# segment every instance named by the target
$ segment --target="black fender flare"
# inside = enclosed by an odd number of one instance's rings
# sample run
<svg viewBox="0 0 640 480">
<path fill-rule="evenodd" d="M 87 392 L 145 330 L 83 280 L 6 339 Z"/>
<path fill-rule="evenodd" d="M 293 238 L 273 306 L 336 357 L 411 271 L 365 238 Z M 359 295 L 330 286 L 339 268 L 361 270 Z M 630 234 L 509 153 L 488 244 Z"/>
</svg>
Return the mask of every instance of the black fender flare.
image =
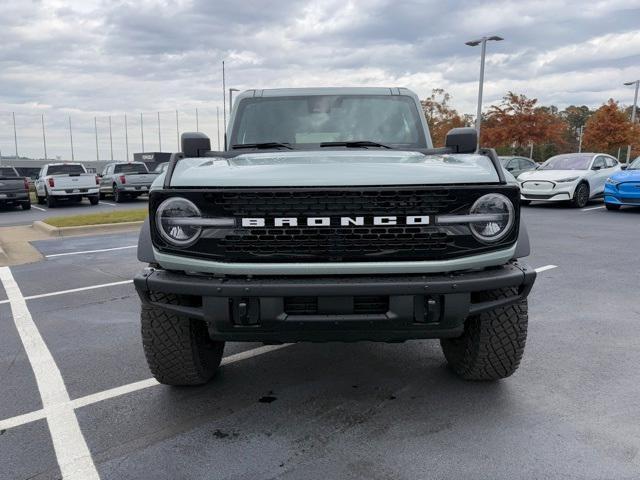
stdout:
<svg viewBox="0 0 640 480">
<path fill-rule="evenodd" d="M 139 235 L 137 251 L 137 257 L 139 261 L 146 263 L 157 263 L 154 256 L 149 221 L 148 216 L 144 221 L 141 229 Z"/>
<path fill-rule="evenodd" d="M 529 256 L 531 251 L 530 246 L 530 242 L 528 232 L 525 224 L 523 220 L 520 220 L 519 232 L 516 246 L 516 250 L 514 254 L 514 258 L 521 258 Z"/>
</svg>

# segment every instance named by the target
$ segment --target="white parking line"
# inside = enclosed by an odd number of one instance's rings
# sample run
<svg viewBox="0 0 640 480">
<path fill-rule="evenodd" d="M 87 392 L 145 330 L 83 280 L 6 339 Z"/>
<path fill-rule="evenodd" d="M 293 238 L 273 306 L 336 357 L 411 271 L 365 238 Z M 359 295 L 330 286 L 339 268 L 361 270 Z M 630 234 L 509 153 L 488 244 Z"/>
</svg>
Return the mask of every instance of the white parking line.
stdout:
<svg viewBox="0 0 640 480">
<path fill-rule="evenodd" d="M 100 200 L 100 202 L 99 203 L 111 206 L 116 206 L 116 204 L 103 201 L 104 200 Z"/>
<path fill-rule="evenodd" d="M 145 380 L 135 382 L 125 385 L 71 400 L 59 406 L 69 408 L 76 409 L 147 388 L 160 385 L 153 377 Z M 221 366 L 232 364 L 244 360 L 275 351 L 293 345 L 291 344 L 283 344 L 281 345 L 268 345 L 245 351 L 223 358 L 221 362 Z M 0 431 L 5 430 L 36 421 L 47 417 L 47 412 L 44 408 L 32 412 L 3 420 L 0 420 Z"/>
<path fill-rule="evenodd" d="M 121 250 L 128 249 L 137 248 L 137 245 L 130 245 L 128 246 L 116 247 L 101 249 L 82 251 L 78 251 L 62 253 L 57 254 L 45 255 L 45 258 L 51 258 L 64 256 L 84 254 L 98 253 L 105 252 Z"/>
<path fill-rule="evenodd" d="M 79 425 L 74 409 L 70 406 L 70 399 L 60 371 L 35 324 L 27 307 L 26 302 L 13 276 L 9 267 L 0 267 L 0 280 L 9 299 L 15 325 L 32 368 L 39 389 L 57 460 L 63 479 L 100 479 Z"/>
<path fill-rule="evenodd" d="M 32 204 L 31 207 L 37 210 L 45 212 L 47 211 L 46 209 L 36 206 Z"/>
<path fill-rule="evenodd" d="M 601 209 L 605 208 L 604 204 L 603 206 L 599 206 L 595 207 L 585 208 L 581 209 L 582 212 L 585 212 L 595 210 Z"/>
<path fill-rule="evenodd" d="M 558 268 L 556 265 L 548 265 L 540 267 L 539 267 L 535 269 L 536 273 L 539 273 L 553 269 Z"/>
<path fill-rule="evenodd" d="M 114 286 L 129 284 L 133 283 L 133 280 L 125 280 L 121 281 L 82 287 L 59 291 L 33 295 L 24 297 L 25 300 L 30 300 L 60 295 L 79 292 L 89 290 Z M 1 300 L 0 304 L 10 303 L 10 300 Z"/>
</svg>

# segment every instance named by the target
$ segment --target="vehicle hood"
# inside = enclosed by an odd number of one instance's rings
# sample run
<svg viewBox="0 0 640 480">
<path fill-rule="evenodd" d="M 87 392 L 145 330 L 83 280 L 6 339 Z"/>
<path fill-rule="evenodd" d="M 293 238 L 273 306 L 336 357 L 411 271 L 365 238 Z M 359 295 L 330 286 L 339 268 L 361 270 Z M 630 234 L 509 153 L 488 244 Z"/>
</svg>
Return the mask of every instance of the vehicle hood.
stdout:
<svg viewBox="0 0 640 480">
<path fill-rule="evenodd" d="M 520 182 L 529 181 L 542 180 L 551 181 L 556 181 L 562 179 L 577 177 L 582 179 L 588 171 L 586 170 L 537 170 L 531 171 L 524 172 L 517 177 Z"/>
<path fill-rule="evenodd" d="M 378 150 L 328 150 L 324 151 L 286 151 L 249 153 L 228 159 L 214 157 L 184 159 L 178 163 L 171 180 L 171 187 L 280 187 L 303 186 L 345 186 L 485 183 L 497 182 L 499 178 L 488 157 L 473 154 L 435 155 L 426 156 L 417 152 Z M 165 175 L 161 175 L 153 186 L 160 186 Z"/>
<path fill-rule="evenodd" d="M 609 177 L 618 182 L 640 182 L 640 170 L 625 170 L 614 173 Z"/>
</svg>

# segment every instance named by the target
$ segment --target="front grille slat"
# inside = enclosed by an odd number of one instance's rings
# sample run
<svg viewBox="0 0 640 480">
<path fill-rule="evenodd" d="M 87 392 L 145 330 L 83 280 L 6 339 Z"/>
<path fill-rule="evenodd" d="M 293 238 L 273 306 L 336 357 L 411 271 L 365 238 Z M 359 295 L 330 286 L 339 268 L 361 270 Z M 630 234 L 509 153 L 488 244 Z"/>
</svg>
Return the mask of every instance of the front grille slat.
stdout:
<svg viewBox="0 0 640 480">
<path fill-rule="evenodd" d="M 185 249 L 176 249 L 164 244 L 157 234 L 153 240 L 160 249 L 182 255 L 213 259 L 228 262 L 343 262 L 428 260 L 445 259 L 503 248 L 505 244 L 514 242 L 517 235 L 517 228 L 498 245 L 484 245 L 475 239 L 466 225 L 373 225 L 370 220 L 375 216 L 395 216 L 400 218 L 412 215 L 428 215 L 433 219 L 436 215 L 466 213 L 476 199 L 486 193 L 498 191 L 506 195 L 516 204 L 519 200 L 519 190 L 514 186 L 460 187 L 447 188 L 439 187 L 356 187 L 327 189 L 317 188 L 284 190 L 280 189 L 254 189 L 249 191 L 237 189 L 199 190 L 178 192 L 196 203 L 205 217 L 235 217 L 239 226 L 242 217 L 256 217 L 268 219 L 265 228 L 239 227 L 205 232 L 199 241 Z M 302 226 L 306 217 L 353 217 L 365 216 L 365 225 L 340 226 L 338 222 L 326 227 Z M 273 227 L 273 219 L 280 217 L 298 217 L 301 226 Z M 176 191 L 151 192 L 151 215 L 160 201 Z"/>
</svg>

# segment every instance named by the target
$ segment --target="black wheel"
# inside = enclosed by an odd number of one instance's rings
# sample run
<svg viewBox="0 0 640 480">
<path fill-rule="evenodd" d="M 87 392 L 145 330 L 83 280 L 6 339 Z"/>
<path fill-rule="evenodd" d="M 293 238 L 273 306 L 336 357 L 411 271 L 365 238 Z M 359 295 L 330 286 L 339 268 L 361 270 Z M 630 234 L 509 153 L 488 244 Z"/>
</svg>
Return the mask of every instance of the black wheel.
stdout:
<svg viewBox="0 0 640 480">
<path fill-rule="evenodd" d="M 40 206 L 41 205 L 45 204 L 45 197 L 37 196 L 37 202 Z"/>
<path fill-rule="evenodd" d="M 31 208 L 31 202 L 30 201 L 21 203 L 22 210 L 30 210 Z"/>
<path fill-rule="evenodd" d="M 466 380 L 495 380 L 505 378 L 513 374 L 518 368 L 523 355 L 526 341 L 528 321 L 528 314 L 527 299 L 516 304 L 500 308 L 470 317 L 466 321 L 463 335 L 457 338 L 449 339 L 441 339 L 441 346 L 448 363 L 458 376 Z M 483 292 L 478 300 L 489 301 L 515 295 L 517 289 L 502 289 L 491 291 Z"/>
<path fill-rule="evenodd" d="M 116 203 L 120 203 L 123 201 L 123 197 L 124 195 L 120 192 L 115 184 L 113 186 L 113 198 Z"/>
<path fill-rule="evenodd" d="M 48 208 L 52 208 L 56 207 L 57 203 L 56 198 L 47 194 L 46 197 L 46 204 Z"/>
<path fill-rule="evenodd" d="M 612 211 L 619 210 L 621 206 L 622 205 L 606 203 L 605 204 L 606 209 Z"/>
<path fill-rule="evenodd" d="M 141 312 L 141 326 L 143 346 L 146 359 L 152 374 L 160 383 L 171 385 L 196 385 L 203 384 L 210 380 L 216 373 L 223 355 L 224 342 L 210 340 L 206 325 L 203 321 L 182 317 L 148 305 L 143 304 Z M 152 299 L 159 302 L 176 304 L 180 302 L 176 295 L 156 293 L 152 295 Z"/>
<path fill-rule="evenodd" d="M 526 206 L 530 205 L 531 201 L 529 200 L 520 200 L 520 205 L 525 206 Z"/>
<path fill-rule="evenodd" d="M 571 202 L 574 207 L 578 208 L 582 208 L 586 206 L 589 200 L 590 193 L 589 190 L 589 185 L 585 183 L 582 183 L 577 186 L 575 191 L 574 196 Z"/>
<path fill-rule="evenodd" d="M 99 194 L 95 194 L 97 195 L 92 195 L 88 197 L 91 205 L 97 205 L 99 202 L 100 198 Z"/>
</svg>

